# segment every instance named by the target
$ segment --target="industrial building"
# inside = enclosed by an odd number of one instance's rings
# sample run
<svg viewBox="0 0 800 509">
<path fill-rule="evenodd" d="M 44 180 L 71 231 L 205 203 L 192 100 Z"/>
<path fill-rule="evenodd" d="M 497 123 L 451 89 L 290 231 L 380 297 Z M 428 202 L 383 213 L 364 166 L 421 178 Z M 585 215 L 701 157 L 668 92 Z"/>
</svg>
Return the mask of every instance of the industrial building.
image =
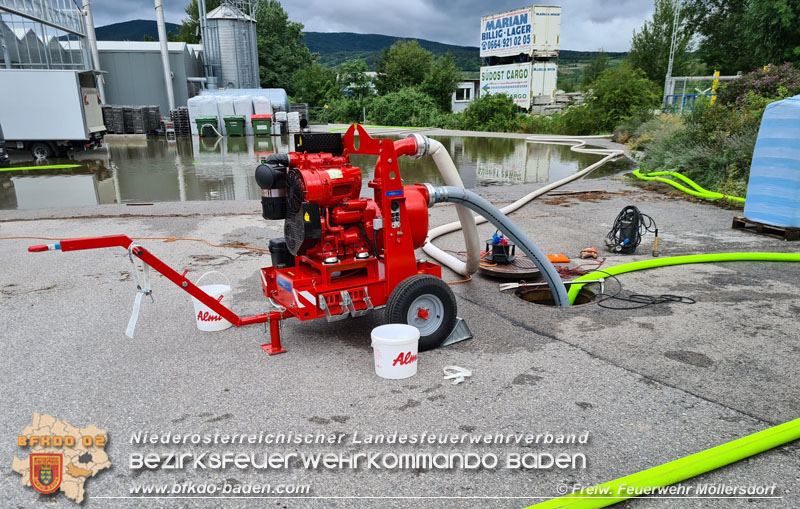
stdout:
<svg viewBox="0 0 800 509">
<path fill-rule="evenodd" d="M 97 46 L 101 69 L 105 72 L 106 104 L 131 105 L 159 105 L 162 114 L 167 114 L 170 109 L 168 96 L 164 84 L 160 47 L 158 42 L 118 41 L 98 41 Z M 171 42 L 167 43 L 172 78 L 172 84 L 176 106 L 186 106 L 188 99 L 198 94 L 202 88 L 204 78 L 202 50 L 197 51 L 197 45 L 191 45 L 181 42 Z"/>
</svg>

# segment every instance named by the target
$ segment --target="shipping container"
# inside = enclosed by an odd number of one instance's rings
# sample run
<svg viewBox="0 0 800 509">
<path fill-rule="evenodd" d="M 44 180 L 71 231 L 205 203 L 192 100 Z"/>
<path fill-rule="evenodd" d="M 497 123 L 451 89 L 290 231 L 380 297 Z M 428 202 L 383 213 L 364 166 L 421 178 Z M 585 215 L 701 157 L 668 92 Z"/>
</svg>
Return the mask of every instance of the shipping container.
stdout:
<svg viewBox="0 0 800 509">
<path fill-rule="evenodd" d="M 547 62 L 534 62 L 532 67 L 531 94 L 534 104 L 549 104 L 555 102 L 555 98 L 557 81 L 557 63 L 549 61 Z"/>
<path fill-rule="evenodd" d="M 550 58 L 558 56 L 560 39 L 561 15 L 561 6 L 533 6 L 533 27 L 532 56 L 539 58 Z"/>
<path fill-rule="evenodd" d="M 480 44 L 480 57 L 500 57 L 515 56 L 521 54 L 543 58 L 550 58 L 558 56 L 560 39 L 561 11 L 561 6 L 531 6 L 481 17 Z"/>
</svg>

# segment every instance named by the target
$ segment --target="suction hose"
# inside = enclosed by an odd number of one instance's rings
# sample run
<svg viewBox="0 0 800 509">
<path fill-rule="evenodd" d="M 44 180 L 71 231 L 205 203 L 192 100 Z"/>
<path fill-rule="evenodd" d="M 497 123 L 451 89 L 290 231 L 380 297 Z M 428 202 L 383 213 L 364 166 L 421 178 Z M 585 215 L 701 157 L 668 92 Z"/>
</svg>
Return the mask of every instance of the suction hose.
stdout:
<svg viewBox="0 0 800 509">
<path fill-rule="evenodd" d="M 622 150 L 585 148 L 586 139 L 597 138 L 608 138 L 603 136 L 574 137 L 531 136 L 526 138 L 526 142 L 547 144 L 570 145 L 573 152 L 597 154 L 606 156 L 599 161 L 578 172 L 556 182 L 549 184 L 526 195 L 507 206 L 499 209 L 500 213 L 507 215 L 517 210 L 536 198 L 546 193 L 587 175 L 606 163 L 623 155 Z M 485 223 L 487 219 L 481 216 L 475 217 L 470 221 L 465 222 L 459 210 L 459 221 L 453 222 L 436 227 L 429 231 L 423 251 L 434 259 L 462 275 L 470 275 L 476 271 L 480 262 L 480 244 L 477 234 L 477 227 L 474 231 L 475 243 L 472 248 L 478 254 L 471 254 L 469 242 L 467 244 L 468 260 L 465 267 L 464 262 L 440 249 L 433 244 L 434 240 L 443 235 L 460 230 L 465 224 L 472 230 L 472 223 L 476 225 Z M 455 186 L 463 189 L 463 185 L 453 164 L 453 172 L 457 177 L 457 182 L 454 177 L 449 183 L 445 177 L 445 184 L 449 186 Z M 428 139 L 430 143 L 439 143 L 415 133 L 414 136 Z M 474 234 L 465 232 L 465 239 Z M 447 159 L 452 163 L 448 154 Z M 477 262 L 474 261 L 477 256 Z"/>
<path fill-rule="evenodd" d="M 477 271 L 480 265 L 481 253 L 480 240 L 478 236 L 477 225 L 475 218 L 468 208 L 458 205 L 457 209 L 459 229 L 463 229 L 464 238 L 467 254 L 467 261 L 465 262 L 441 250 L 429 243 L 428 238 L 423 248 L 425 252 L 455 272 L 464 276 L 469 276 Z M 448 152 L 440 142 L 415 133 L 408 136 L 416 141 L 417 151 L 411 158 L 416 159 L 430 154 L 446 185 L 464 189 L 463 181 Z"/>
<path fill-rule="evenodd" d="M 429 204 L 445 202 L 452 202 L 461 205 L 481 214 L 518 246 L 540 270 L 551 289 L 556 306 L 570 306 L 566 289 L 556 269 L 548 259 L 526 234 L 499 210 L 486 200 L 473 192 L 454 186 L 433 186 L 426 184 L 429 194 Z"/>
<path fill-rule="evenodd" d="M 603 270 L 589 273 L 574 279 L 569 291 L 569 304 L 573 304 L 577 296 L 584 284 L 577 284 L 581 282 L 641 270 L 666 266 L 686 264 L 719 262 L 744 261 L 800 262 L 800 254 L 788 253 L 746 253 L 722 253 L 678 256 L 674 257 L 648 259 L 607 268 Z"/>
</svg>

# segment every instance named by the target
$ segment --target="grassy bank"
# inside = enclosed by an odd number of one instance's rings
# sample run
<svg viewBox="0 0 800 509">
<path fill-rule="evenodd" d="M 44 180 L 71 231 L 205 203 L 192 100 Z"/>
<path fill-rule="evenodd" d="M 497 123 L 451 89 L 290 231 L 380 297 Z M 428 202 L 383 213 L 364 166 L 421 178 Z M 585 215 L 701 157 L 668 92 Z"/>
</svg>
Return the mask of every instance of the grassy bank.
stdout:
<svg viewBox="0 0 800 509">
<path fill-rule="evenodd" d="M 668 170 L 681 172 L 709 190 L 737 196 L 745 196 L 753 152 L 763 112 L 768 104 L 800 93 L 800 70 L 788 64 L 755 71 L 722 87 L 714 105 L 708 100 L 697 101 L 693 109 L 682 114 L 668 114 L 632 116 L 615 129 L 615 140 L 626 144 L 642 165 L 643 170 L 652 171 Z"/>
</svg>

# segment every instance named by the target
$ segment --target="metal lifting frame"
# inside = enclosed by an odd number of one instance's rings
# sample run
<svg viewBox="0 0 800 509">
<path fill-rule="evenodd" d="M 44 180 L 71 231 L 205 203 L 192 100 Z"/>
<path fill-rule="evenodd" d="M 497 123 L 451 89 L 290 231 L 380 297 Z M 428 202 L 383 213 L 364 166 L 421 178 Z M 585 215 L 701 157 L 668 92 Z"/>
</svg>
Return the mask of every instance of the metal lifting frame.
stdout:
<svg viewBox="0 0 800 509">
<path fill-rule="evenodd" d="M 287 352 L 281 347 L 280 334 L 280 320 L 293 315 L 284 309 L 246 317 L 240 317 L 220 302 L 221 298 L 216 300 L 186 278 L 187 270 L 181 274 L 170 267 L 143 247 L 136 244 L 127 235 L 113 235 L 109 236 L 79 238 L 62 240 L 55 244 L 30 246 L 27 251 L 34 252 L 40 252 L 52 250 L 70 251 L 107 248 L 112 247 L 121 247 L 129 251 L 162 275 L 235 326 L 240 327 L 246 325 L 261 323 L 269 323 L 270 342 L 261 345 L 262 349 L 270 355 Z"/>
</svg>

